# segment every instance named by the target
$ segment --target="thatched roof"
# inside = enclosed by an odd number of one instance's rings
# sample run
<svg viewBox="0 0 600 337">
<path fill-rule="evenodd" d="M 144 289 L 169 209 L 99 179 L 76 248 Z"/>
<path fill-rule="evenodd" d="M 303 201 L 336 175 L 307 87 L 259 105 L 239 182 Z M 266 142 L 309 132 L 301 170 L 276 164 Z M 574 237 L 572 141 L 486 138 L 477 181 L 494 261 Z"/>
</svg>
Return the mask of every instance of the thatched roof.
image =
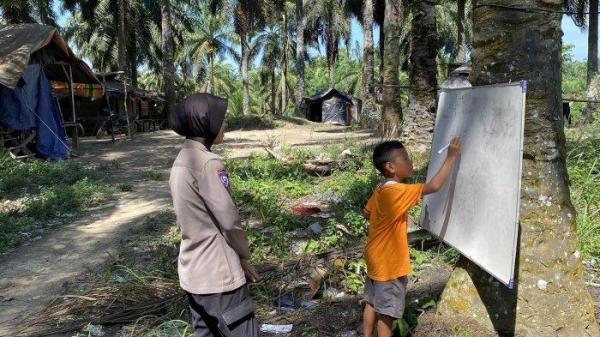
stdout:
<svg viewBox="0 0 600 337">
<path fill-rule="evenodd" d="M 56 81 L 69 82 L 69 72 L 68 65 L 72 65 L 73 81 L 76 83 L 101 84 L 87 64 L 76 56 L 59 34 L 55 27 L 37 24 L 17 24 L 3 27 L 0 31 L 0 83 L 10 88 L 15 88 L 20 79 L 23 72 L 29 63 L 42 63 L 48 79 Z"/>
</svg>

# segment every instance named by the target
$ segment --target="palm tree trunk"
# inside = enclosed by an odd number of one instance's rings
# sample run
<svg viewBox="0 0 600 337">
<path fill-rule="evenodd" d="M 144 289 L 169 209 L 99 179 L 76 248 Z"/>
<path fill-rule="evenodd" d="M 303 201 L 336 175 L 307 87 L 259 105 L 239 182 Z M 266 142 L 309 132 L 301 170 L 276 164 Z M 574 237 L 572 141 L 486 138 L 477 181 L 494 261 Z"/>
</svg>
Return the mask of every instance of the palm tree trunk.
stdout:
<svg viewBox="0 0 600 337">
<path fill-rule="evenodd" d="M 415 1 L 411 7 L 413 14 L 410 47 L 409 80 L 410 84 L 408 109 L 405 113 L 402 133 L 404 138 L 409 138 L 427 144 L 431 141 L 435 120 L 437 92 L 437 32 L 434 3 L 427 0 Z"/>
<path fill-rule="evenodd" d="M 209 72 L 210 70 L 209 79 L 209 87 L 207 91 L 212 94 L 214 94 L 214 56 L 212 55 L 208 57 L 209 61 Z"/>
<path fill-rule="evenodd" d="M 466 0 L 457 0 L 457 54 L 454 62 L 461 63 L 461 64 L 466 62 L 466 40 L 464 24 L 465 14 L 465 6 Z"/>
<path fill-rule="evenodd" d="M 383 30 L 385 31 L 385 40 L 383 74 L 383 107 L 382 130 L 384 138 L 396 138 L 399 134 L 402 118 L 400 85 L 399 78 L 400 43 L 401 25 L 403 14 L 402 0 L 385 0 L 385 17 Z"/>
<path fill-rule="evenodd" d="M 163 66 L 163 88 L 168 107 L 175 104 L 176 97 L 175 96 L 175 76 L 174 53 L 174 41 L 171 17 L 171 7 L 170 0 L 161 0 L 161 18 L 162 40 Z"/>
<path fill-rule="evenodd" d="M 137 48 L 136 33 L 133 29 L 129 35 L 128 33 L 127 40 L 129 44 L 127 47 L 127 58 L 129 73 L 130 82 L 132 86 L 136 87 L 138 82 L 137 61 Z M 129 16 L 133 13 L 127 13 L 131 14 L 126 17 L 126 22 L 135 22 L 135 20 Z"/>
<path fill-rule="evenodd" d="M 249 52 L 248 48 L 247 35 L 244 33 L 240 34 L 241 46 L 241 67 L 240 71 L 242 80 L 242 92 L 243 90 L 242 105 L 243 115 L 250 115 L 250 106 L 249 87 L 248 74 Z"/>
<path fill-rule="evenodd" d="M 511 289 L 499 284 L 474 264 L 462 257 L 452 273 L 438 305 L 437 318 L 455 327 L 458 321 L 463 327 L 467 324 L 508 336 L 599 336 L 600 332 L 594 316 L 594 305 L 583 281 L 582 260 L 577 239 L 575 210 L 571 202 L 566 165 L 566 151 L 562 120 L 557 114 L 561 101 L 561 20 L 562 0 L 519 0 L 518 6 L 543 9 L 549 12 L 522 13 L 483 7 L 474 11 L 473 85 L 484 85 L 507 82 L 516 78 L 528 80 L 527 100 L 526 105 L 520 211 L 520 239 L 517 261 L 515 287 Z M 509 6 L 517 4 L 516 0 L 501 0 L 494 3 Z M 540 203 L 542 197 L 552 202 Z M 488 335 L 480 332 L 477 336 Z"/>
<path fill-rule="evenodd" d="M 287 15 L 285 11 L 285 5 L 284 10 L 282 14 L 281 27 L 282 41 L 282 49 L 283 55 L 282 63 L 281 90 L 281 114 L 283 115 L 287 107 L 288 96 L 287 93 L 287 58 L 288 52 L 287 19 Z"/>
<path fill-rule="evenodd" d="M 373 71 L 374 73 L 373 64 L 374 59 L 373 40 L 373 25 L 374 15 L 373 0 L 364 0 L 363 7 L 363 38 L 364 42 L 363 55 L 363 74 L 362 78 L 363 90 L 363 105 L 361 113 L 364 116 L 368 116 L 372 115 L 375 109 L 374 102 L 374 93 L 373 82 L 374 78 Z"/>
<path fill-rule="evenodd" d="M 277 98 L 276 91 L 276 87 L 275 83 L 276 79 L 275 73 L 275 69 L 272 69 L 271 74 L 271 97 L 270 112 L 272 116 L 276 116 L 276 96 Z"/>
<path fill-rule="evenodd" d="M 117 33 L 118 57 L 118 63 L 119 69 L 117 70 L 123 71 L 127 71 L 127 63 L 126 40 L 126 22 L 125 17 L 126 7 L 125 0 L 118 0 L 118 29 Z"/>
<path fill-rule="evenodd" d="M 385 38 L 385 34 L 384 27 L 380 27 L 379 34 L 379 52 L 380 58 L 379 73 L 379 84 L 381 85 L 383 84 L 384 64 Z"/>
<path fill-rule="evenodd" d="M 297 81 L 295 91 L 296 100 L 297 104 L 295 105 L 296 109 L 296 115 L 302 115 L 300 104 L 305 93 L 304 72 L 304 52 L 305 54 L 304 45 L 304 19 L 303 0 L 295 0 L 296 8 L 295 7 L 296 14 L 296 63 Z"/>
<path fill-rule="evenodd" d="M 589 0 L 589 7 L 590 11 L 589 18 L 588 41 L 587 77 L 587 96 L 588 100 L 596 100 L 598 95 L 598 89 L 594 83 L 594 79 L 598 71 L 598 13 L 597 15 L 598 7 L 598 0 Z M 597 107 L 597 103 L 587 103 L 583 112 L 581 122 L 584 124 L 590 124 L 593 120 L 593 114 Z"/>
</svg>

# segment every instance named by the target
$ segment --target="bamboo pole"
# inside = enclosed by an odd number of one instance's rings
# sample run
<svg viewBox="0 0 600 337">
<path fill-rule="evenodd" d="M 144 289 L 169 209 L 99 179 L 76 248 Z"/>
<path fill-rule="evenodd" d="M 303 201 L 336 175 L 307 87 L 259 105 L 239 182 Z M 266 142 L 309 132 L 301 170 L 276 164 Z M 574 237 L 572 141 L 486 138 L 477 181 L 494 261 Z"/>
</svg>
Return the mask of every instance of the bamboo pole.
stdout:
<svg viewBox="0 0 600 337">
<path fill-rule="evenodd" d="M 127 97 L 128 99 L 127 92 L 127 87 L 126 80 L 125 76 L 123 80 L 124 90 L 124 108 L 126 117 L 128 133 L 128 136 L 131 140 L 132 138 L 132 132 L 127 106 Z"/>
<path fill-rule="evenodd" d="M 70 89 L 71 99 L 72 113 L 72 117 L 74 125 L 72 138 L 73 148 L 73 149 L 77 150 L 78 148 L 78 129 L 76 119 L 76 113 L 74 97 L 74 84 L 72 70 L 72 66 L 73 65 L 69 64 L 69 71 Z"/>
</svg>

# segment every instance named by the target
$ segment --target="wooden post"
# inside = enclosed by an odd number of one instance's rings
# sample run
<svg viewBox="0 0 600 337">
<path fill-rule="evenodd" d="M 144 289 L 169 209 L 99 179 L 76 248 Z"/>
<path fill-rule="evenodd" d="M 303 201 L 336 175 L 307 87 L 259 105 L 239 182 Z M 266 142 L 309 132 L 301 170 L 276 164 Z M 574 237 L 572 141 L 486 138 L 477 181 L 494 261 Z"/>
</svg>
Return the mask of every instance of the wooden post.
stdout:
<svg viewBox="0 0 600 337">
<path fill-rule="evenodd" d="M 107 94 L 106 83 L 105 79 L 105 75 L 103 72 L 102 76 L 103 86 L 104 95 L 106 99 L 108 112 L 108 117 L 110 128 L 112 142 L 114 143 L 115 141 L 114 127 L 112 119 L 112 111 L 110 105 L 110 100 Z"/>
<path fill-rule="evenodd" d="M 72 113 L 72 117 L 74 125 L 72 139 L 72 144 L 74 150 L 78 149 L 78 129 L 76 119 L 76 114 L 74 96 L 74 85 L 72 71 L 72 66 L 73 65 L 69 64 L 69 69 L 70 89 L 71 97 Z"/>
<path fill-rule="evenodd" d="M 126 116 L 128 133 L 129 138 L 132 139 L 132 133 L 130 121 L 128 113 L 127 104 L 127 97 L 128 99 L 127 92 L 127 88 L 126 79 L 123 80 L 124 88 L 124 108 Z"/>
</svg>

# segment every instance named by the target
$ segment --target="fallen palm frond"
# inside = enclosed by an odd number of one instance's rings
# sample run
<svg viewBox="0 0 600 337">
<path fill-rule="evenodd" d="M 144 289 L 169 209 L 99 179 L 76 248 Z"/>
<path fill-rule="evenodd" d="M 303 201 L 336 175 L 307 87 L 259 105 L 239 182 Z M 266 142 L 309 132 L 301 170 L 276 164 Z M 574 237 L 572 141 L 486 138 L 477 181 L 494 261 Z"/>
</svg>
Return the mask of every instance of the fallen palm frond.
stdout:
<svg viewBox="0 0 600 337">
<path fill-rule="evenodd" d="M 152 317 L 157 323 L 173 309 L 184 302 L 184 294 L 180 289 L 177 281 L 168 279 L 147 277 L 147 283 L 137 282 L 116 283 L 112 285 L 95 288 L 84 295 L 68 295 L 58 297 L 50 301 L 45 309 L 35 317 L 23 321 L 20 325 L 24 327 L 16 336 L 41 337 L 55 334 L 71 332 L 80 330 L 88 324 L 107 325 L 112 325 L 132 323 L 143 317 Z"/>
<path fill-rule="evenodd" d="M 97 287 L 84 294 L 71 294 L 58 297 L 50 301 L 44 310 L 34 317 L 23 320 L 19 325 L 24 327 L 14 337 L 37 337 L 79 331 L 89 324 L 109 326 L 135 323 L 142 319 L 147 319 L 144 325 L 148 328 L 155 326 L 182 313 L 185 309 L 185 294 L 180 288 L 177 280 L 155 277 L 142 274 L 122 266 L 117 266 L 119 270 L 128 276 L 129 281 L 113 283 Z M 305 254 L 283 263 L 266 263 L 257 268 L 263 283 L 282 292 L 288 288 L 287 276 L 293 274 L 302 274 L 310 284 L 311 294 L 317 291 L 323 278 L 332 271 L 327 267 L 340 259 L 345 260 L 359 258 L 363 253 L 363 244 L 345 249 L 333 249 L 314 254 Z M 432 240 L 429 236 L 423 237 L 414 233 L 409 233 L 409 242 L 413 245 L 423 244 L 424 239 Z M 137 333 L 142 333 L 141 328 Z"/>
</svg>

